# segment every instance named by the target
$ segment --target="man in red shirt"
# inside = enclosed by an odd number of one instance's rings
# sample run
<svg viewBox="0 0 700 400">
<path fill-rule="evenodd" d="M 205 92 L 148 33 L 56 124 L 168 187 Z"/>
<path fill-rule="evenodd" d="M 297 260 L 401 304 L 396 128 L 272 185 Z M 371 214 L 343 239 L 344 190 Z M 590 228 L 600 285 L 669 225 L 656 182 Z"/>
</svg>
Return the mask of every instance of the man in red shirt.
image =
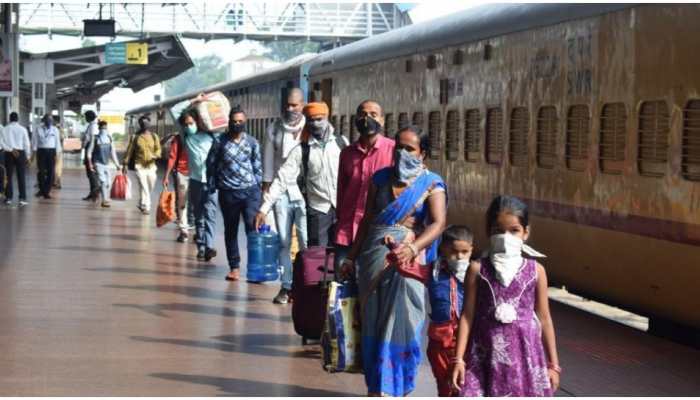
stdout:
<svg viewBox="0 0 700 400">
<path fill-rule="evenodd" d="M 174 171 L 176 194 L 177 224 L 180 232 L 177 241 L 183 243 L 188 241 L 188 219 L 187 204 L 189 180 L 188 157 L 188 153 L 181 140 L 180 134 L 174 136 L 171 142 L 167 166 L 162 183 L 164 188 L 168 188 L 170 174 Z"/>
<path fill-rule="evenodd" d="M 379 170 L 392 165 L 395 145 L 395 141 L 384 136 L 384 114 L 382 108 L 375 100 L 365 100 L 358 106 L 356 114 L 356 127 L 360 135 L 358 140 L 343 150 L 340 155 L 340 168 L 338 174 L 337 203 L 337 220 L 335 270 L 337 275 L 341 261 L 347 254 L 352 244 L 365 211 L 368 190 L 374 173 Z"/>
</svg>

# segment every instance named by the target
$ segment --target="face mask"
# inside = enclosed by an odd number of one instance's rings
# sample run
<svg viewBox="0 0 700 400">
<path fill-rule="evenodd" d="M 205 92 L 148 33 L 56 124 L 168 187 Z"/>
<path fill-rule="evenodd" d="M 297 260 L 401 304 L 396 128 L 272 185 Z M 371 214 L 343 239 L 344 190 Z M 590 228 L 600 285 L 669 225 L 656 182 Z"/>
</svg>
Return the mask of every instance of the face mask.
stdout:
<svg viewBox="0 0 700 400">
<path fill-rule="evenodd" d="M 186 125 L 186 129 L 187 133 L 192 134 L 196 134 L 197 130 L 197 128 L 196 124 L 192 123 L 193 124 L 188 124 Z"/>
<path fill-rule="evenodd" d="M 365 117 L 356 119 L 355 124 L 357 129 L 361 136 L 373 135 L 381 132 L 382 128 L 381 124 L 370 116 Z"/>
<path fill-rule="evenodd" d="M 523 263 L 522 252 L 534 257 L 545 257 L 545 255 L 538 252 L 529 246 L 525 245 L 522 239 L 510 233 L 500 234 L 492 235 L 490 239 L 491 247 L 489 257 L 496 271 L 496 277 L 501 284 L 508 287 L 519 271 Z"/>
<path fill-rule="evenodd" d="M 302 112 L 287 110 L 284 115 L 284 120 L 289 124 L 294 124 L 298 123 L 303 116 Z"/>
<path fill-rule="evenodd" d="M 46 127 L 51 127 L 52 125 L 52 120 L 48 119 L 44 120 L 44 122 Z"/>
<path fill-rule="evenodd" d="M 399 181 L 405 183 L 409 182 L 419 175 L 423 170 L 422 160 L 404 149 L 397 151 L 395 168 L 396 174 Z"/>
<path fill-rule="evenodd" d="M 231 133 L 238 134 L 245 131 L 246 125 L 245 123 L 237 124 L 230 122 L 229 125 L 229 130 Z"/>
<path fill-rule="evenodd" d="M 469 259 L 461 259 L 459 260 L 447 260 L 448 268 L 452 274 L 454 274 L 458 281 L 463 283 L 468 269 L 470 265 Z"/>
<path fill-rule="evenodd" d="M 309 120 L 307 125 L 310 133 L 314 138 L 318 140 L 322 140 L 327 129 L 328 125 L 328 119 L 323 119 L 318 121 L 314 120 Z"/>
</svg>

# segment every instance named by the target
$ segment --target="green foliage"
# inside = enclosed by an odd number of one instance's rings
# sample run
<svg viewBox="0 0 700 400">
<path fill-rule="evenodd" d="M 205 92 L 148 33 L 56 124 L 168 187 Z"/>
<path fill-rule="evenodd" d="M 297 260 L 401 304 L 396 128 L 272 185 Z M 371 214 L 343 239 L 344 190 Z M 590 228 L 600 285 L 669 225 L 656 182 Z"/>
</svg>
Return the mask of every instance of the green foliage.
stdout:
<svg viewBox="0 0 700 400">
<path fill-rule="evenodd" d="M 87 38 L 83 40 L 81 46 L 83 48 L 96 46 L 96 42 L 94 40 Z"/>
<path fill-rule="evenodd" d="M 194 67 L 176 77 L 164 82 L 165 88 L 165 97 L 171 97 L 186 93 L 201 88 L 224 82 L 226 78 L 226 70 L 227 66 L 221 58 L 215 55 L 209 55 L 194 60 Z"/>
<path fill-rule="evenodd" d="M 112 133 L 112 139 L 116 142 L 120 142 L 125 140 L 126 138 L 126 134 L 120 133 Z"/>
<path fill-rule="evenodd" d="M 269 51 L 267 56 L 278 62 L 283 62 L 304 53 L 314 53 L 318 52 L 320 47 L 319 43 L 305 40 L 298 40 L 294 41 L 287 40 L 283 41 L 277 41 L 266 43 L 265 45 Z"/>
</svg>

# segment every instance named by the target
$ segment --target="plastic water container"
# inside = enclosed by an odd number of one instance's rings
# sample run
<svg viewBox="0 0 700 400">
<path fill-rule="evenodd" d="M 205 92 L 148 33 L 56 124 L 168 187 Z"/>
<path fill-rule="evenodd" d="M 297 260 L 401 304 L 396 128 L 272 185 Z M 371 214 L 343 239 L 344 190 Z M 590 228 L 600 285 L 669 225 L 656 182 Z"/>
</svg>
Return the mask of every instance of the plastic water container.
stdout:
<svg viewBox="0 0 700 400">
<path fill-rule="evenodd" d="M 278 257 L 280 246 L 280 242 L 279 235 L 271 230 L 268 225 L 261 225 L 258 232 L 250 232 L 247 237 L 248 259 L 246 279 L 251 282 L 259 282 L 274 281 L 279 279 L 279 266 Z"/>
</svg>

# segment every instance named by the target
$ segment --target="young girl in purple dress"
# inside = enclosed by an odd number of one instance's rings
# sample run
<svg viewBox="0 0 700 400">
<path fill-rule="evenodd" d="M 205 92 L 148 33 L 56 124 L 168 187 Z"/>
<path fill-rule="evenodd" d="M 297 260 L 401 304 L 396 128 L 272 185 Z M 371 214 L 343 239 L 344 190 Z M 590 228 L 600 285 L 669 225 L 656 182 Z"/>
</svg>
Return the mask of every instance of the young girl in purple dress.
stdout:
<svg viewBox="0 0 700 400">
<path fill-rule="evenodd" d="M 523 258 L 522 254 L 538 257 L 543 256 L 523 243 L 528 239 L 530 230 L 527 206 L 517 198 L 509 196 L 499 196 L 493 200 L 487 212 L 487 229 L 491 245 L 488 255 L 470 266 L 465 283 L 465 301 L 458 328 L 456 356 L 452 361 L 452 385 L 464 396 L 551 396 L 558 389 L 561 370 L 556 349 L 554 329 L 549 309 L 547 291 L 547 278 L 544 267 L 533 259 Z"/>
</svg>

